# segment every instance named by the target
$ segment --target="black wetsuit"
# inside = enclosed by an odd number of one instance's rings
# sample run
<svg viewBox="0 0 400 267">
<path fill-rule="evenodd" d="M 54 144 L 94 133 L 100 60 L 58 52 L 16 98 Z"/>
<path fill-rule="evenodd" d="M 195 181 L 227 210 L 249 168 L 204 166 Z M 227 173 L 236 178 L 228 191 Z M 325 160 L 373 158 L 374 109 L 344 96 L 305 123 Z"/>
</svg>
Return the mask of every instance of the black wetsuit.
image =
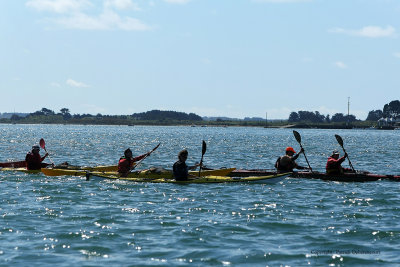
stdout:
<svg viewBox="0 0 400 267">
<path fill-rule="evenodd" d="M 182 162 L 178 160 L 178 161 L 174 163 L 173 168 L 173 173 L 175 180 L 180 181 L 184 181 L 188 180 L 188 167 L 185 162 Z"/>
</svg>

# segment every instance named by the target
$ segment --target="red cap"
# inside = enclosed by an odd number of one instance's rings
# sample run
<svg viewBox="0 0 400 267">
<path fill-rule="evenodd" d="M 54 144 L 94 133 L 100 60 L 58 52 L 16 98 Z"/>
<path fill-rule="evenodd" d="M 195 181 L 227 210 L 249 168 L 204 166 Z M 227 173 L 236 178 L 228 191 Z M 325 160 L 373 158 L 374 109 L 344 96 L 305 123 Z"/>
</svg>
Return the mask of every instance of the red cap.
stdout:
<svg viewBox="0 0 400 267">
<path fill-rule="evenodd" d="M 294 149 L 291 147 L 287 147 L 286 150 L 286 152 L 290 152 L 288 151 L 295 153 L 296 153 Z"/>
</svg>

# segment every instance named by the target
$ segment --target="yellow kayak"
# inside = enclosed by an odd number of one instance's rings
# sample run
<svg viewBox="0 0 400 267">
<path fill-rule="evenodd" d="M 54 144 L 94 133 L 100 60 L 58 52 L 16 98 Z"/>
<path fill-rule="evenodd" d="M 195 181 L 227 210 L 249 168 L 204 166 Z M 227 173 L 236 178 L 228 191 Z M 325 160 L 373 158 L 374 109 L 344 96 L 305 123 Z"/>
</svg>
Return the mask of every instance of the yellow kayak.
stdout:
<svg viewBox="0 0 400 267">
<path fill-rule="evenodd" d="M 95 174 L 100 174 L 110 176 L 114 176 L 119 177 L 118 172 L 114 171 L 100 171 L 96 170 L 92 171 L 86 170 L 76 170 L 60 169 L 42 168 L 43 173 L 48 176 L 60 176 L 64 175 L 77 176 L 85 176 L 89 172 Z M 138 171 L 134 171 L 129 174 L 127 178 L 165 178 L 172 179 L 173 177 L 172 171 L 163 169 L 154 168 L 150 168 L 150 169 Z M 204 176 L 211 175 L 221 176 L 225 176 L 235 170 L 235 168 L 230 168 L 228 169 L 202 170 L 200 175 Z M 189 174 L 193 176 L 198 177 L 199 175 L 199 171 L 190 171 Z"/>
<path fill-rule="evenodd" d="M 287 177 L 289 177 L 291 173 L 287 173 L 264 176 L 244 177 L 214 176 L 216 175 L 204 176 L 197 178 L 192 178 L 186 181 L 177 181 L 173 179 L 161 178 L 140 178 L 120 177 L 112 175 L 98 174 L 94 173 L 90 173 L 89 180 L 102 180 L 106 179 L 115 180 L 123 180 L 135 182 L 163 183 L 191 184 L 192 183 L 239 183 L 256 183 L 267 184 L 276 183 L 281 181 Z"/>
<path fill-rule="evenodd" d="M 61 176 L 65 175 L 76 176 L 85 176 L 85 175 L 87 171 L 96 172 L 116 172 L 118 168 L 116 165 L 111 165 L 107 166 L 86 167 L 77 167 L 73 166 L 65 168 L 42 168 L 41 171 L 47 176 Z"/>
</svg>

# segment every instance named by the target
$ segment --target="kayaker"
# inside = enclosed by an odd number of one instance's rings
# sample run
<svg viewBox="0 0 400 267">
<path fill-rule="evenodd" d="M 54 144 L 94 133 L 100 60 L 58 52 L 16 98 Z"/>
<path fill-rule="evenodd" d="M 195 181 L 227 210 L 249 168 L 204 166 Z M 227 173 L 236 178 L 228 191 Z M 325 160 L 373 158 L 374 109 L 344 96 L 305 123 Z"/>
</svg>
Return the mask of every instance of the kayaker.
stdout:
<svg viewBox="0 0 400 267">
<path fill-rule="evenodd" d="M 148 155 L 150 153 L 146 153 L 137 157 L 133 158 L 131 149 L 129 148 L 124 151 L 124 156 L 120 158 L 119 162 L 118 163 L 118 173 L 119 173 L 121 177 L 127 177 L 127 176 L 131 171 L 134 165 L 134 162 L 138 161 L 142 159 Z"/>
<path fill-rule="evenodd" d="M 336 150 L 334 150 L 331 156 L 328 158 L 326 166 L 326 173 L 329 174 L 342 174 L 345 172 L 352 172 L 352 170 L 347 168 L 343 168 L 341 165 L 345 160 L 348 155 L 345 153 L 343 157 L 339 158 L 339 152 Z"/>
<path fill-rule="evenodd" d="M 47 164 L 42 163 L 44 159 L 48 156 L 48 153 L 46 153 L 42 158 L 40 155 L 39 150 L 40 152 L 40 147 L 36 145 L 34 146 L 33 146 L 31 151 L 27 153 L 26 158 L 25 156 L 26 166 L 27 170 L 39 170 L 43 167 L 47 166 Z"/>
<path fill-rule="evenodd" d="M 295 150 L 291 147 L 287 147 L 285 151 L 285 155 L 278 158 L 275 164 L 275 168 L 276 168 L 278 173 L 293 172 L 293 169 L 308 169 L 308 168 L 301 166 L 298 165 L 295 161 L 299 156 L 302 153 L 304 153 L 304 149 L 302 148 L 299 153 L 298 152 L 295 156 Z"/>
<path fill-rule="evenodd" d="M 198 163 L 193 166 L 190 166 L 190 167 L 186 165 L 186 161 L 188 157 L 188 151 L 185 149 L 178 153 L 178 161 L 175 162 L 173 166 L 173 175 L 176 181 L 184 181 L 188 180 L 189 174 L 189 170 L 193 170 L 200 166 Z"/>
</svg>

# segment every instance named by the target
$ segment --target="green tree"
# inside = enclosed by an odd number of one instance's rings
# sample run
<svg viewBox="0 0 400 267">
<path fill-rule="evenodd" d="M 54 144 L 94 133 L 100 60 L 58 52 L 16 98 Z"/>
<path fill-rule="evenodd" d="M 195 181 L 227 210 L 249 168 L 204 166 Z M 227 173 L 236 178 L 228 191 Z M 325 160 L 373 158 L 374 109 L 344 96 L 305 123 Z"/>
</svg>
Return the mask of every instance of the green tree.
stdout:
<svg viewBox="0 0 400 267">
<path fill-rule="evenodd" d="M 67 120 L 73 117 L 72 116 L 70 113 L 70 112 L 68 108 L 63 108 L 60 110 L 62 117 L 63 115 L 63 119 Z"/>
<path fill-rule="evenodd" d="M 383 113 L 382 110 L 373 110 L 369 112 L 367 117 L 366 120 L 369 121 L 377 121 L 381 118 L 383 117 Z"/>
<path fill-rule="evenodd" d="M 392 118 L 396 118 L 400 117 L 400 101 L 398 100 L 393 100 L 395 101 L 391 101 L 389 104 L 385 104 L 383 109 L 383 113 L 384 117 Z"/>
<path fill-rule="evenodd" d="M 296 112 L 291 112 L 289 116 L 288 122 L 298 122 L 300 119 L 299 114 Z"/>
</svg>

